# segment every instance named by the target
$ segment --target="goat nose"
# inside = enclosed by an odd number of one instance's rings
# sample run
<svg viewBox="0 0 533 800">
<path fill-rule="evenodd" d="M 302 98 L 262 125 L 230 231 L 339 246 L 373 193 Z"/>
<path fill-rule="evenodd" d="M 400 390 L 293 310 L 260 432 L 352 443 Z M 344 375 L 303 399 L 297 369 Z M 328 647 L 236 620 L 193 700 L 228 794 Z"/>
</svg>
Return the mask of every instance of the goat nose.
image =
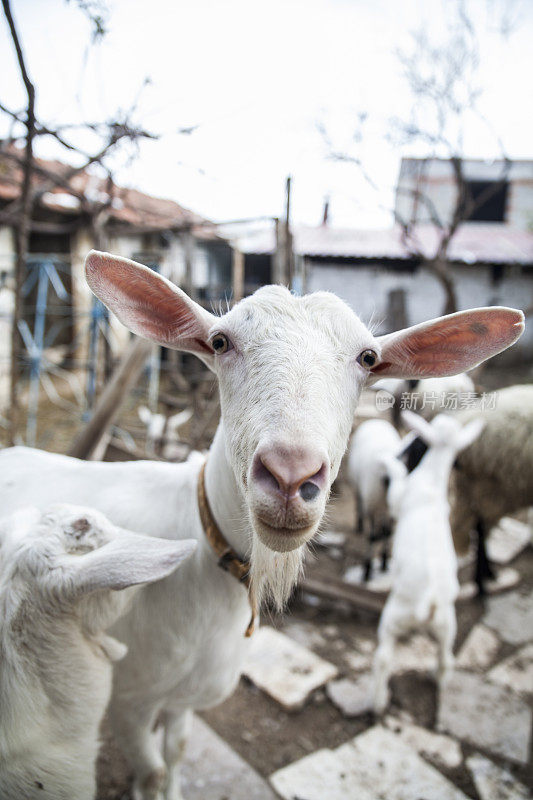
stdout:
<svg viewBox="0 0 533 800">
<path fill-rule="evenodd" d="M 306 503 L 314 500 L 327 483 L 328 469 L 327 462 L 318 451 L 304 448 L 291 448 L 275 446 L 257 452 L 254 461 L 252 477 L 262 489 L 269 493 L 280 492 L 288 498 L 293 499 L 299 495 Z"/>
</svg>

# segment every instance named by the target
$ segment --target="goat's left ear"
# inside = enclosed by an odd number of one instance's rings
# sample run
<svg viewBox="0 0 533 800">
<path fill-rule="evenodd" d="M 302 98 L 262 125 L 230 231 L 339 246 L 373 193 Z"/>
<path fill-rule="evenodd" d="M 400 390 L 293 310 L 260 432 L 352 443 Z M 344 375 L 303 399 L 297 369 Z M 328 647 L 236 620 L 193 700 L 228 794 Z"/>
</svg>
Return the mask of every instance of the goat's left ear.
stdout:
<svg viewBox="0 0 533 800">
<path fill-rule="evenodd" d="M 420 436 L 425 443 L 430 446 L 435 442 L 435 433 L 430 423 L 418 414 L 415 413 L 407 409 L 406 409 L 401 412 L 401 417 L 403 422 L 408 429 Z"/>
<path fill-rule="evenodd" d="M 61 557 L 59 565 L 65 578 L 64 592 L 73 599 L 101 589 L 120 590 L 135 585 L 154 582 L 163 578 L 171 573 L 195 551 L 197 544 L 195 540 L 187 540 L 177 541 L 139 535 L 121 529 L 120 534 L 104 545 L 87 553 L 79 555 L 65 555 Z"/>
<path fill-rule="evenodd" d="M 522 311 L 504 307 L 489 307 L 468 310 L 442 317 L 393 333 L 376 338 L 381 346 L 381 361 L 370 373 L 376 377 L 415 378 L 449 376 L 469 370 L 491 357 L 510 347 L 524 332 L 524 315 Z"/>
<path fill-rule="evenodd" d="M 130 331 L 165 347 L 192 352 L 202 358 L 208 366 L 212 366 L 213 351 L 208 341 L 208 332 L 215 321 L 215 317 L 192 300 L 180 289 L 165 278 L 148 268 L 128 259 L 93 250 L 87 255 L 85 267 L 87 282 L 93 292 L 118 318 Z"/>
</svg>

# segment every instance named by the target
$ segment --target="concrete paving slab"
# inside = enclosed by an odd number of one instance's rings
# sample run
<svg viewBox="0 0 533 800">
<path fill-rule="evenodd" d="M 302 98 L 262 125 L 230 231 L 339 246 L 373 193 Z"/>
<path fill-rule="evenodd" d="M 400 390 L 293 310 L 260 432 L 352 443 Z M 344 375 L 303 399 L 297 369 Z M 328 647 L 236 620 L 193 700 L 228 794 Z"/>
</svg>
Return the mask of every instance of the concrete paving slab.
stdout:
<svg viewBox="0 0 533 800">
<path fill-rule="evenodd" d="M 498 767 L 488 759 L 479 754 L 474 754 L 465 761 L 472 776 L 477 791 L 481 800 L 528 800 L 531 796 L 529 790 L 522 784 L 515 780 L 511 773 Z"/>
<path fill-rule="evenodd" d="M 270 781 L 278 793 L 286 800 L 326 800 L 419 800 L 423 798 L 438 798 L 442 800 L 466 800 L 466 796 L 419 756 L 395 734 L 381 726 L 377 725 L 333 751 L 322 750 L 288 766 L 272 775 Z"/>
<path fill-rule="evenodd" d="M 533 591 L 525 594 L 514 591 L 500 597 L 489 598 L 488 609 L 482 621 L 485 625 L 496 630 L 501 639 L 511 644 L 519 645 L 527 643 L 533 639 Z"/>
<path fill-rule="evenodd" d="M 254 634 L 249 654 L 243 672 L 250 680 L 288 710 L 296 710 L 302 707 L 312 691 L 336 677 L 338 673 L 338 667 L 319 657 L 287 636 L 267 626 L 263 626 Z"/>
<path fill-rule="evenodd" d="M 477 624 L 471 630 L 463 644 L 458 654 L 456 664 L 458 667 L 471 670 L 485 670 L 493 663 L 500 648 L 501 644 L 495 633 L 489 628 L 481 624 Z"/>
<path fill-rule="evenodd" d="M 437 644 L 427 635 L 419 633 L 410 636 L 407 640 L 399 642 L 396 646 L 393 657 L 393 674 L 403 673 L 408 671 L 431 672 L 435 670 L 437 665 L 438 653 Z"/>
<path fill-rule="evenodd" d="M 488 682 L 484 676 L 455 669 L 440 692 L 438 718 L 438 728 L 483 749 L 520 763 L 526 763 L 528 759 L 532 716 L 531 708 L 517 695 L 500 686 Z"/>
<path fill-rule="evenodd" d="M 504 517 L 496 527 L 491 530 L 487 543 L 487 553 L 490 560 L 498 564 L 505 565 L 512 561 L 531 542 L 531 529 L 529 525 L 509 517 Z"/>
<path fill-rule="evenodd" d="M 511 567 L 504 567 L 496 570 L 496 579 L 485 581 L 485 590 L 487 595 L 497 595 L 507 591 L 515 587 L 520 583 L 521 577 L 519 571 Z M 458 598 L 459 601 L 469 600 L 478 596 L 478 587 L 474 582 L 470 581 L 461 585 Z"/>
<path fill-rule="evenodd" d="M 488 674 L 488 679 L 507 687 L 511 690 L 526 693 L 533 693 L 533 643 L 525 646 L 509 657 L 494 667 Z"/>
<path fill-rule="evenodd" d="M 276 796 L 266 781 L 201 719 L 195 716 L 190 737 L 187 744 L 186 753 L 182 771 L 182 781 L 184 796 L 189 800 L 276 800 Z"/>
<path fill-rule="evenodd" d="M 329 682 L 326 687 L 326 694 L 336 707 L 341 711 L 344 716 L 349 717 L 359 716 L 372 710 L 373 708 L 372 698 L 373 686 L 372 674 L 368 672 L 360 675 L 354 679 L 343 679 Z"/>
<path fill-rule="evenodd" d="M 410 747 L 423 757 L 427 758 L 445 768 L 452 769 L 456 768 L 461 764 L 463 759 L 460 744 L 454 739 L 444 734 L 431 731 L 393 716 L 386 716 L 385 721 L 385 726 L 396 734 Z"/>
<path fill-rule="evenodd" d="M 326 640 L 322 634 L 320 628 L 314 623 L 303 621 L 297 622 L 290 622 L 283 627 L 282 633 L 288 636 L 302 646 L 312 649 L 326 645 Z"/>
<path fill-rule="evenodd" d="M 376 646 L 375 641 L 369 638 L 357 638 L 354 649 L 348 650 L 343 654 L 344 660 L 351 669 L 357 672 L 371 669 L 373 657 Z"/>
</svg>

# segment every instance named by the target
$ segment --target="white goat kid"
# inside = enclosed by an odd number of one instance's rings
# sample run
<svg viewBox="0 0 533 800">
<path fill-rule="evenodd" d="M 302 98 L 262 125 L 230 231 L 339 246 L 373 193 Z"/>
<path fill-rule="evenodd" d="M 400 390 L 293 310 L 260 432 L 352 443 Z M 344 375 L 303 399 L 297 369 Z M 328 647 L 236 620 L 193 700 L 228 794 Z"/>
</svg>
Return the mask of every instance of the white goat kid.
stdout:
<svg viewBox="0 0 533 800">
<path fill-rule="evenodd" d="M 381 714 L 389 703 L 388 683 L 391 672 L 395 642 L 401 637 L 416 629 L 427 629 L 436 637 L 439 647 L 438 677 L 440 683 L 453 664 L 453 645 L 456 634 L 455 602 L 459 589 L 456 558 L 449 520 L 448 486 L 450 474 L 456 455 L 475 440 L 483 428 L 483 421 L 476 420 L 463 427 L 457 419 L 442 414 L 435 417 L 431 424 L 412 412 L 405 411 L 402 415 L 405 423 L 422 437 L 429 447 L 423 459 L 414 471 L 407 476 L 405 466 L 403 477 L 393 480 L 389 489 L 389 505 L 397 519 L 392 550 L 392 588 L 380 620 L 378 631 L 378 645 L 374 661 L 374 709 Z"/>
<path fill-rule="evenodd" d="M 151 412 L 146 406 L 142 405 L 138 407 L 138 415 L 147 428 L 146 437 L 147 453 L 155 454 L 171 461 L 185 461 L 190 451 L 190 447 L 186 442 L 180 441 L 178 430 L 189 421 L 193 413 L 192 409 L 186 409 L 173 415 L 167 416 L 163 414 Z"/>
<path fill-rule="evenodd" d="M 263 287 L 217 319 L 158 274 L 128 260 L 94 252 L 87 259 L 87 279 L 94 292 L 130 330 L 165 346 L 196 353 L 218 376 L 221 400 L 221 419 L 205 469 L 206 496 L 212 515 L 225 539 L 240 557 L 250 554 L 252 590 L 256 597 L 270 596 L 281 606 L 297 581 L 306 544 L 317 531 L 350 434 L 354 413 L 363 385 L 375 375 L 407 377 L 454 373 L 468 368 L 513 344 L 523 330 L 523 313 L 501 308 L 467 311 L 376 339 L 347 305 L 329 292 L 297 297 L 280 286 Z M 180 798 L 179 768 L 191 709 L 205 709 L 222 701 L 235 689 L 249 642 L 243 637 L 251 616 L 246 587 L 221 568 L 203 530 L 197 500 L 199 462 L 175 464 L 140 462 L 118 464 L 87 462 L 18 448 L 0 455 L 0 497 L 3 508 L 52 497 L 93 504 L 123 526 L 170 538 L 194 537 L 201 542 L 196 553 L 176 574 L 143 591 L 143 596 L 114 629 L 129 646 L 128 656 L 116 666 L 110 715 L 116 735 L 135 772 L 135 793 L 144 800 Z M 152 732 L 157 720 L 164 725 L 164 746 L 162 754 Z"/>
<path fill-rule="evenodd" d="M 363 580 L 367 581 L 371 578 L 373 560 L 378 544 L 382 543 L 382 570 L 387 569 L 388 551 L 392 522 L 387 503 L 387 489 L 391 478 L 390 469 L 394 469 L 395 456 L 399 453 L 401 446 L 401 439 L 393 425 L 383 419 L 371 419 L 360 424 L 354 434 L 350 444 L 347 463 L 347 478 L 356 495 L 357 530 L 364 535 L 366 542 L 366 552 L 364 562 Z"/>
<path fill-rule="evenodd" d="M 141 536 L 116 528 L 99 512 L 62 504 L 43 513 L 35 508 L 24 508 L 0 521 L 0 797 L 4 800 L 93 800 L 96 791 L 95 764 L 98 746 L 98 729 L 111 693 L 112 663 L 124 657 L 127 647 L 103 632 L 129 607 L 133 590 L 117 591 L 133 585 L 158 580 L 172 572 L 197 547 L 194 541 L 175 542 Z"/>
</svg>

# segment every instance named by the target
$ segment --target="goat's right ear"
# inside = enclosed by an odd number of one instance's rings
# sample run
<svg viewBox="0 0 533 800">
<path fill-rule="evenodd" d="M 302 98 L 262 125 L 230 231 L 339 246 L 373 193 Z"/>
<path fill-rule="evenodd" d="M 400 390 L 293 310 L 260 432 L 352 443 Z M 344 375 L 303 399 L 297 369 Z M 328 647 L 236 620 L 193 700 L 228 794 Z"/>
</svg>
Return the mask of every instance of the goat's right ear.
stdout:
<svg viewBox="0 0 533 800">
<path fill-rule="evenodd" d="M 166 347 L 196 353 L 211 367 L 213 351 L 208 340 L 208 332 L 215 321 L 215 317 L 192 300 L 181 290 L 165 278 L 148 268 L 128 259 L 93 250 L 87 255 L 85 267 L 87 282 L 93 292 L 117 317 L 130 331 Z"/>
<path fill-rule="evenodd" d="M 73 599 L 101 589 L 120 590 L 135 585 L 154 582 L 167 576 L 195 552 L 197 544 L 195 540 L 175 541 L 140 535 L 121 529 L 120 534 L 101 547 L 81 555 L 64 555 L 60 560 L 59 566 L 65 579 L 64 591 Z"/>
</svg>

